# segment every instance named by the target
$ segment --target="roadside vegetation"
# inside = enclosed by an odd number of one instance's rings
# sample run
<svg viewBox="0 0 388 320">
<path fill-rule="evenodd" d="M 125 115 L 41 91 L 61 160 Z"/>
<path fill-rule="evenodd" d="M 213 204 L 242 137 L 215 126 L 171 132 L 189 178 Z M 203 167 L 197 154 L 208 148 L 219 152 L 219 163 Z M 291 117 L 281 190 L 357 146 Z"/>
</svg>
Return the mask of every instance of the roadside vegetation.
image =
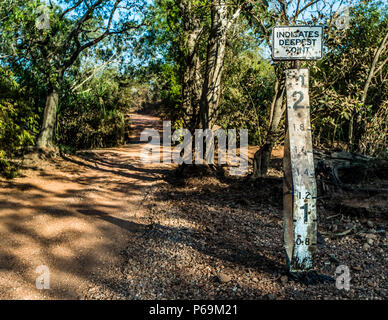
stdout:
<svg viewBox="0 0 388 320">
<path fill-rule="evenodd" d="M 3 0 L 0 10 L 0 172 L 9 177 L 16 175 L 18 159 L 33 149 L 71 152 L 80 149 L 104 147 L 122 144 L 128 136 L 128 113 L 134 108 L 151 107 L 153 113 L 173 121 L 175 128 L 185 127 L 192 131 L 197 128 L 249 128 L 249 143 L 260 147 L 254 159 L 263 165 L 255 167 L 255 176 L 267 175 L 267 163 L 274 145 L 283 142 L 285 103 L 284 71 L 290 64 L 271 61 L 270 55 L 272 26 L 282 24 L 319 24 L 324 26 L 325 52 L 323 60 L 301 63 L 312 71 L 310 85 L 314 146 L 331 149 L 338 148 L 380 158 L 387 158 L 386 139 L 388 115 L 388 26 L 387 7 L 383 1 L 353 1 L 350 7 L 346 26 L 339 24 L 341 16 L 337 1 L 319 1 L 313 4 L 307 1 L 285 3 L 281 1 L 236 1 L 231 4 L 222 0 L 156 0 L 151 2 L 133 1 L 92 1 L 90 6 L 84 1 Z"/>
</svg>

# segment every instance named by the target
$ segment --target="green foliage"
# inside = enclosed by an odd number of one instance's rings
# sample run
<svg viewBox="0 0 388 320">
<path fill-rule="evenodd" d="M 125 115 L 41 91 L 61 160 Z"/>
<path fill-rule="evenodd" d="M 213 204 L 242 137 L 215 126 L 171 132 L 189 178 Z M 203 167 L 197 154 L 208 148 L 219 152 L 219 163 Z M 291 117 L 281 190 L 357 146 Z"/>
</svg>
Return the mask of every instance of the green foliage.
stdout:
<svg viewBox="0 0 388 320">
<path fill-rule="evenodd" d="M 366 154 L 373 155 L 383 158 L 388 159 L 387 139 L 388 125 L 388 101 L 385 101 L 381 106 L 377 112 L 371 117 L 366 125 L 364 132 L 360 139 L 359 143 L 360 147 L 360 151 Z"/>
<path fill-rule="evenodd" d="M 162 103 L 162 107 L 160 111 L 162 112 L 164 117 L 172 121 L 174 127 L 178 128 L 182 127 L 183 110 L 181 109 L 182 95 L 182 87 L 180 79 L 180 73 L 177 68 L 168 64 L 163 64 L 160 69 L 158 89 Z"/>
<path fill-rule="evenodd" d="M 386 142 L 381 139 L 375 142 L 382 144 L 373 149 L 366 146 L 366 135 L 370 134 L 379 136 L 384 135 L 384 131 L 379 131 L 387 128 L 382 125 L 388 120 L 380 117 L 386 115 L 384 111 L 388 97 L 388 89 L 387 82 L 383 78 L 387 76 L 388 64 L 385 65 L 371 83 L 365 104 L 361 102 L 364 86 L 373 61 L 374 56 L 383 38 L 388 31 L 388 16 L 382 10 L 380 5 L 373 3 L 365 4 L 361 2 L 351 10 L 350 28 L 346 30 L 339 30 L 334 27 L 325 29 L 327 38 L 325 42 L 329 50 L 323 60 L 313 65 L 311 69 L 311 77 L 313 81 L 311 89 L 312 121 L 316 143 L 324 143 L 330 146 L 337 144 L 342 144 L 349 147 L 356 151 L 360 151 L 371 155 L 382 155 L 381 150 L 385 148 Z M 380 58 L 381 64 L 388 56 L 387 49 Z M 372 133 L 370 123 L 381 124 L 373 127 L 377 132 Z"/>
<path fill-rule="evenodd" d="M 12 176 L 16 174 L 15 166 L 8 160 L 15 156 L 22 154 L 24 147 L 34 144 L 36 135 L 38 132 L 38 118 L 34 105 L 34 101 L 26 95 L 26 90 L 20 87 L 11 71 L 0 67 L 0 156 L 0 172 L 8 176 Z"/>
<path fill-rule="evenodd" d="M 228 61 L 224 75 L 224 93 L 220 108 L 219 123 L 223 128 L 245 128 L 249 130 L 249 140 L 250 144 L 259 145 L 263 142 L 265 129 L 267 129 L 269 117 L 268 118 L 269 107 L 273 95 L 274 79 L 274 74 L 273 67 L 266 61 L 260 57 L 259 53 L 251 51 L 244 51 L 237 55 L 231 54 L 227 59 Z"/>
<path fill-rule="evenodd" d="M 60 93 L 55 138 L 63 150 L 70 150 L 113 146 L 124 142 L 128 134 L 128 112 L 145 104 L 155 105 L 160 100 L 158 114 L 172 121 L 175 128 L 187 126 L 190 111 L 183 109 L 183 93 L 187 66 L 193 66 L 187 44 L 190 33 L 197 27 L 200 31 L 195 47 L 198 60 L 199 91 L 204 78 L 210 26 L 210 2 L 203 0 L 155 0 L 150 10 L 146 11 L 146 30 L 141 37 L 134 36 L 131 30 L 135 10 L 141 15 L 146 1 L 125 1 L 131 9 L 114 19 L 112 29 L 118 32 L 126 29 L 122 36 L 105 37 L 97 46 L 88 47 L 76 56 L 77 49 L 103 34 L 113 1 L 100 1 L 91 15 L 72 37 L 67 37 L 87 8 L 84 4 L 72 13 L 63 14 L 64 10 L 78 4 L 78 0 L 49 2 L 50 30 L 39 30 L 35 24 L 39 14 L 35 10 L 45 1 L 17 0 L 5 0 L 0 9 L 0 170 L 10 177 L 16 174 L 12 159 L 22 155 L 25 148 L 35 143 L 39 131 L 48 90 L 54 87 Z M 362 103 L 363 90 L 377 49 L 388 29 L 387 13 L 380 1 L 354 1 L 351 11 L 350 28 L 340 30 L 325 20 L 328 13 L 323 14 L 318 22 L 325 24 L 325 38 L 326 53 L 322 61 L 305 63 L 311 70 L 310 99 L 315 143 L 330 147 L 339 144 L 370 155 L 386 156 L 386 137 L 388 117 L 388 62 L 388 49 L 384 50 L 377 65 L 379 69 L 371 82 L 365 103 Z M 235 22 L 228 35 L 222 80 L 222 95 L 216 125 L 226 128 L 248 128 L 250 144 L 263 144 L 268 130 L 271 103 L 274 95 L 275 72 L 274 63 L 263 58 L 262 43 L 268 44 L 271 29 L 278 21 L 274 7 L 262 2 L 248 1 L 240 17 Z M 198 111 L 199 105 L 190 106 Z M 258 23 L 261 18 L 265 24 Z"/>
<path fill-rule="evenodd" d="M 117 70 L 113 69 L 107 69 L 101 74 L 94 77 L 88 84 L 81 87 L 81 92 L 74 92 L 69 89 L 60 103 L 57 123 L 57 139 L 60 145 L 76 149 L 107 147 L 115 146 L 124 142 L 126 130 L 130 125 L 124 116 L 130 112 L 132 98 L 126 87 L 120 87 Z"/>
<path fill-rule="evenodd" d="M 21 156 L 24 147 L 35 144 L 41 126 L 47 93 L 53 89 L 59 92 L 59 101 L 56 134 L 56 142 L 66 149 L 110 146 L 123 142 L 126 133 L 127 122 L 124 116 L 132 104 L 128 86 L 121 87 L 120 74 L 117 70 L 100 71 L 93 75 L 96 65 L 90 66 L 90 61 L 99 61 L 104 67 L 108 64 L 113 55 L 118 56 L 128 48 L 129 37 L 137 20 L 141 17 L 146 2 L 126 0 L 117 5 L 114 19 L 107 34 L 107 22 L 116 5 L 110 1 L 95 1 L 89 4 L 75 0 L 46 2 L 42 0 L 3 0 L 0 9 L 0 144 L 1 168 L 9 172 L 10 159 Z M 36 9 L 45 4 L 49 18 L 49 29 L 38 28 L 36 22 L 44 11 Z M 73 83 L 80 83 L 79 88 L 74 88 Z M 84 14 L 85 20 L 80 20 Z"/>
</svg>

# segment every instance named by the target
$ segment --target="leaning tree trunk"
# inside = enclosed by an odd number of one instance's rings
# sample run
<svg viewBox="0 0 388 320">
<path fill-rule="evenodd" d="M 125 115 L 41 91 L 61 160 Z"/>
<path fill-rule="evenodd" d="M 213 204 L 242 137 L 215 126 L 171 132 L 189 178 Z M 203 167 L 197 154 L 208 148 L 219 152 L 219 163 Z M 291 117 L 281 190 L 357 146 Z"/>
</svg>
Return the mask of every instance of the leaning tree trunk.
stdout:
<svg viewBox="0 0 388 320">
<path fill-rule="evenodd" d="M 56 121 L 56 115 L 58 103 L 58 91 L 53 88 L 49 90 L 46 100 L 46 103 L 44 111 L 44 115 L 42 127 L 37 142 L 37 149 L 50 149 L 54 148 L 53 137 L 54 129 Z"/>
<path fill-rule="evenodd" d="M 388 32 L 387 32 L 384 37 L 377 50 L 370 68 L 366 82 L 364 86 L 363 93 L 361 99 L 361 104 L 365 104 L 368 93 L 368 92 L 372 79 L 376 73 L 375 70 L 381 54 L 383 53 L 388 43 Z M 384 61 L 382 65 L 379 67 L 381 68 L 384 66 L 387 61 Z"/>
<path fill-rule="evenodd" d="M 255 153 L 253 163 L 254 161 L 253 176 L 251 177 L 255 178 L 266 176 L 269 166 L 273 147 L 276 140 L 278 127 L 285 109 L 283 106 L 283 100 L 285 88 L 283 80 L 278 80 L 277 78 L 275 86 L 275 92 L 273 100 L 271 107 L 270 118 L 269 130 L 268 130 L 264 145 Z"/>
</svg>

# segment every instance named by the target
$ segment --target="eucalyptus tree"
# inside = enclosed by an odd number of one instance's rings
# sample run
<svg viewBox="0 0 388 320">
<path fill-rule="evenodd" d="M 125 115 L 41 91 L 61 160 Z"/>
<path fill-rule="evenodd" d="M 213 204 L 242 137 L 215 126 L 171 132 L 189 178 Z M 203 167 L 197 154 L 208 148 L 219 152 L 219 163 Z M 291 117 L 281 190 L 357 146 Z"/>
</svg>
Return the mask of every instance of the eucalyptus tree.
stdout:
<svg viewBox="0 0 388 320">
<path fill-rule="evenodd" d="M 153 45 L 163 52 L 163 62 L 171 63 L 176 69 L 181 87 L 180 108 L 183 114 L 182 118 L 189 129 L 193 130 L 200 126 L 205 129 L 212 127 L 216 119 L 220 101 L 222 75 L 224 67 L 225 53 L 227 46 L 227 36 L 231 27 L 239 16 L 244 5 L 244 1 L 208 0 L 157 0 L 155 4 L 151 18 L 153 23 L 149 31 L 148 38 L 153 40 Z"/>
<path fill-rule="evenodd" d="M 228 32 L 235 21 L 240 15 L 241 11 L 246 2 L 242 1 L 211 0 L 210 8 L 211 14 L 211 23 L 208 41 L 205 73 L 204 78 L 200 103 L 200 111 L 201 127 L 204 129 L 212 128 L 215 122 L 219 108 L 221 93 L 221 85 Z"/>
<path fill-rule="evenodd" d="M 201 63 L 200 42 L 201 36 L 203 36 L 206 25 L 206 17 L 208 14 L 205 9 L 206 1 L 179 0 L 176 1 L 182 21 L 183 37 L 182 41 L 183 45 L 182 51 L 183 53 L 183 61 L 184 65 L 182 79 L 182 107 L 188 119 L 189 130 L 193 131 L 197 127 L 199 116 L 199 102 L 201 97 L 201 93 L 203 81 Z"/>
<path fill-rule="evenodd" d="M 160 62 L 166 69 L 168 64 L 173 70 L 175 81 L 168 76 L 169 86 L 176 82 L 179 87 L 179 96 L 174 98 L 177 101 L 171 101 L 169 106 L 172 110 L 172 117 L 193 132 L 200 124 L 200 103 L 203 87 L 207 48 L 211 19 L 209 0 L 156 0 L 151 14 L 149 31 L 147 37 L 147 44 L 145 50 L 151 50 L 159 52 L 163 58 Z M 169 91 L 176 91 L 172 86 Z"/>
</svg>

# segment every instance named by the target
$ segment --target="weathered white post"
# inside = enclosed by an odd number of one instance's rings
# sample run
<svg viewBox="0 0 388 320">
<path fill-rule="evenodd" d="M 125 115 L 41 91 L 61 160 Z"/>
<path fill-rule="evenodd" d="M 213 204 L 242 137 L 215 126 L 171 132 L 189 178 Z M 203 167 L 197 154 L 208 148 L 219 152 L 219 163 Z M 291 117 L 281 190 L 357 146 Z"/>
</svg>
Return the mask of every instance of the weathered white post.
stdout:
<svg viewBox="0 0 388 320">
<path fill-rule="evenodd" d="M 288 170 L 287 175 L 292 177 L 291 186 L 291 198 L 287 197 L 287 200 L 292 199 L 292 205 L 286 213 L 286 222 L 292 222 L 292 233 L 286 232 L 286 251 L 290 263 L 289 266 L 291 272 L 308 271 L 313 267 L 313 257 L 316 249 L 317 239 L 316 190 L 310 117 L 310 109 L 308 91 L 309 74 L 308 69 L 288 69 L 286 73 L 287 107 L 288 133 L 287 147 L 291 165 Z M 289 224 L 286 228 L 290 228 Z"/>
<path fill-rule="evenodd" d="M 284 178 L 283 190 L 284 194 L 284 237 L 288 268 L 291 273 L 304 273 L 313 269 L 313 263 L 317 242 L 317 223 L 316 200 L 317 196 L 314 166 L 310 116 L 309 87 L 309 69 L 299 69 L 299 60 L 314 60 L 322 58 L 322 38 L 323 28 L 318 26 L 284 26 L 273 28 L 273 59 L 294 61 L 293 69 L 286 70 L 287 114 L 287 121 L 284 158 L 283 162 Z"/>
</svg>

